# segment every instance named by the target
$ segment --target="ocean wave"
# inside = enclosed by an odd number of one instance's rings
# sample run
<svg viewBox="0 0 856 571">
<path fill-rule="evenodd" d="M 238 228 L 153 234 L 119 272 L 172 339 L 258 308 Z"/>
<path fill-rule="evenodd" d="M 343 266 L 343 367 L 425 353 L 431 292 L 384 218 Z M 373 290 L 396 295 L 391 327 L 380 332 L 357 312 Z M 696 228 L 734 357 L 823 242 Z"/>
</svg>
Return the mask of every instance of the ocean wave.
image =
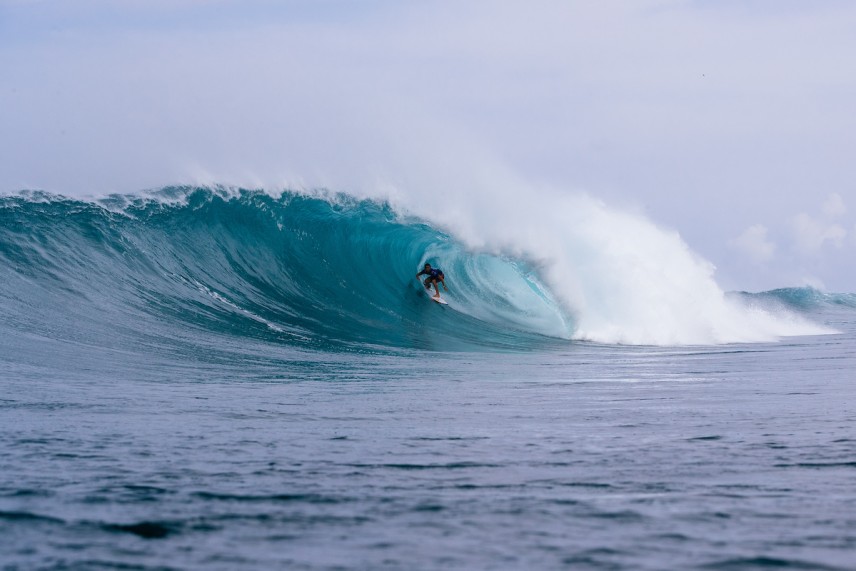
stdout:
<svg viewBox="0 0 856 571">
<path fill-rule="evenodd" d="M 127 341 L 156 342 L 158 338 L 201 334 L 244 337 L 309 347 L 385 346 L 445 349 L 532 346 L 552 337 L 571 337 L 572 324 L 524 262 L 468 251 L 454 239 L 420 220 L 400 216 L 387 204 L 339 195 L 320 197 L 286 192 L 276 198 L 259 191 L 188 188 L 168 188 L 144 197 L 114 196 L 93 202 L 35 193 L 3 198 L 0 205 L 5 313 L 18 328 L 60 338 L 85 338 L 108 323 L 116 339 L 125 335 Z M 450 275 L 447 307 L 431 303 L 415 274 L 424 262 L 432 262 Z"/>
<path fill-rule="evenodd" d="M 802 311 L 814 311 L 826 309 L 845 308 L 856 309 L 856 293 L 834 293 L 824 292 L 812 287 L 792 287 L 788 288 L 780 288 L 760 293 L 740 292 L 736 294 L 748 302 L 758 304 L 764 303 L 787 307 Z"/>
<path fill-rule="evenodd" d="M 588 239 L 580 225 L 553 238 L 567 250 L 567 260 L 551 248 L 551 259 L 541 259 L 525 249 L 487 244 L 477 245 L 389 203 L 330 193 L 279 193 L 223 188 L 170 187 L 142 195 L 115 195 L 95 200 L 79 200 L 41 192 L 28 192 L 0 198 L 0 248 L 4 325 L 17 332 L 50 339 L 109 346 L 117 349 L 216 344 L 210 339 L 252 340 L 298 347 L 330 349 L 412 348 L 444 350 L 521 349 L 537 346 L 566 346 L 569 340 L 582 339 L 608 343 L 686 344 L 765 340 L 781 335 L 825 332 L 799 317 L 727 299 L 678 238 L 637 223 L 635 241 L 653 245 L 648 259 L 620 252 L 603 237 L 610 223 L 600 206 L 590 212 L 601 229 Z M 449 306 L 433 305 L 415 275 L 426 261 L 446 271 Z M 668 266 L 655 272 L 682 283 L 657 283 L 640 270 L 658 263 Z M 634 283 L 610 286 L 630 277 Z"/>
</svg>

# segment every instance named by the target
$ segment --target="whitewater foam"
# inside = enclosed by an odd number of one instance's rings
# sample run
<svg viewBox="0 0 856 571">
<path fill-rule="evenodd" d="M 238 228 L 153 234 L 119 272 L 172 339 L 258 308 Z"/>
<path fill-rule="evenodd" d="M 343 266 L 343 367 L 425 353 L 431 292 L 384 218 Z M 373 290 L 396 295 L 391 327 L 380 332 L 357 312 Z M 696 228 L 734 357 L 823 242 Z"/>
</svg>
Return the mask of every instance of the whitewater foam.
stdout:
<svg viewBox="0 0 856 571">
<path fill-rule="evenodd" d="M 438 191 L 432 200 L 425 200 L 425 194 L 397 194 L 400 206 L 437 224 L 476 252 L 486 252 L 527 262 L 574 325 L 572 338 L 606 343 L 654 345 L 694 345 L 771 341 L 784 336 L 821 334 L 834 332 L 785 310 L 751 308 L 727 297 L 714 278 L 715 266 L 694 253 L 675 231 L 665 230 L 639 214 L 612 207 L 584 193 L 569 193 L 547 188 L 534 188 L 516 180 L 511 190 L 508 182 L 499 183 L 493 193 L 478 187 L 463 192 L 459 190 Z"/>
</svg>

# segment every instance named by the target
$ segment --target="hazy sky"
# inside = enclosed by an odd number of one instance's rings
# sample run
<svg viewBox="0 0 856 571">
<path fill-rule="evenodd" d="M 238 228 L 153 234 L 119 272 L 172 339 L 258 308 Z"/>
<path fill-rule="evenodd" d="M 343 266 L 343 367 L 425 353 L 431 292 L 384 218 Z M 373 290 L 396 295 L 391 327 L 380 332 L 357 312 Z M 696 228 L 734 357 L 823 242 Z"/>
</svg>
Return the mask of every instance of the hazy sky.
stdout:
<svg viewBox="0 0 856 571">
<path fill-rule="evenodd" d="M 754 289 L 810 284 L 836 291 L 856 291 L 856 2 L 828 0 L 365 1 L 343 0 L 0 0 L 0 191 L 39 188 L 72 195 L 126 192 L 184 182 L 218 182 L 228 184 L 325 186 L 348 191 L 396 188 L 412 193 L 482 184 L 502 178 L 520 185 L 520 196 L 498 191 L 498 200 L 524 200 L 528 185 L 586 192 L 620 208 L 641 211 L 658 224 L 677 230 L 693 249 L 718 267 L 717 278 L 725 288 Z"/>
</svg>

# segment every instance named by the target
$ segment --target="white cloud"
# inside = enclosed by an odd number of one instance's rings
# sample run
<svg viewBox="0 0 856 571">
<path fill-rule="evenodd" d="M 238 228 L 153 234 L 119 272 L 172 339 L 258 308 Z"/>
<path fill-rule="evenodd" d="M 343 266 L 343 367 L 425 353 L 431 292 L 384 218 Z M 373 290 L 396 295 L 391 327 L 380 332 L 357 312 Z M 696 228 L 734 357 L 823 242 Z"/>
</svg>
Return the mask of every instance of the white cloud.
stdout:
<svg viewBox="0 0 856 571">
<path fill-rule="evenodd" d="M 762 263 L 770 261 L 775 254 L 776 246 L 772 241 L 768 239 L 768 228 L 760 224 L 756 224 L 746 229 L 741 235 L 729 243 L 732 247 L 738 250 L 755 262 Z"/>
<path fill-rule="evenodd" d="M 835 248 L 841 248 L 847 235 L 846 229 L 838 224 L 818 220 L 804 213 L 801 213 L 794 218 L 793 227 L 797 252 L 803 255 L 814 255 L 821 251 L 828 243 Z"/>
<path fill-rule="evenodd" d="M 827 198 L 822 205 L 822 211 L 825 216 L 830 219 L 839 218 L 846 214 L 847 208 L 840 194 L 836 193 L 832 193 Z"/>
<path fill-rule="evenodd" d="M 841 195 L 837 193 L 830 193 L 820 205 L 820 214 L 816 217 L 802 212 L 793 218 L 792 229 L 794 234 L 795 250 L 799 255 L 808 256 L 816 256 L 826 247 L 841 249 L 845 244 L 849 233 L 842 223 L 836 222 L 847 214 L 847 207 Z"/>
</svg>

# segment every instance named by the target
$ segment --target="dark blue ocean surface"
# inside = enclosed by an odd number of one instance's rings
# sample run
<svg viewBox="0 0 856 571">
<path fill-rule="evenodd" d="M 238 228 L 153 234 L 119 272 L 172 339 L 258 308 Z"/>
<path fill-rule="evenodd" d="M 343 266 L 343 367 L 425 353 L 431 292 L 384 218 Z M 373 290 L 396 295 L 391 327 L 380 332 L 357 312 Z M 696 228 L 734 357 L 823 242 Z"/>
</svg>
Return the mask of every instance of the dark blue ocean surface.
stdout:
<svg viewBox="0 0 856 571">
<path fill-rule="evenodd" d="M 34 194 L 6 198 L 0 210 L 0 569 L 855 569 L 856 561 L 856 297 L 800 289 L 732 295 L 749 308 L 788 311 L 839 332 L 763 343 L 667 347 L 595 344 L 573 340 L 574 316 L 564 314 L 525 261 L 466 252 L 449 237 L 418 221 L 402 220 L 378 204 L 247 194 L 238 199 L 192 190 L 171 203 L 114 197 L 115 204 L 82 202 Z M 458 279 L 448 308 L 430 303 L 412 277 L 428 250 Z M 521 286 L 514 304 L 479 289 L 496 272 Z M 366 278 L 361 269 L 383 267 L 384 257 L 402 260 L 383 277 Z M 465 303 L 479 312 L 455 311 Z"/>
</svg>

